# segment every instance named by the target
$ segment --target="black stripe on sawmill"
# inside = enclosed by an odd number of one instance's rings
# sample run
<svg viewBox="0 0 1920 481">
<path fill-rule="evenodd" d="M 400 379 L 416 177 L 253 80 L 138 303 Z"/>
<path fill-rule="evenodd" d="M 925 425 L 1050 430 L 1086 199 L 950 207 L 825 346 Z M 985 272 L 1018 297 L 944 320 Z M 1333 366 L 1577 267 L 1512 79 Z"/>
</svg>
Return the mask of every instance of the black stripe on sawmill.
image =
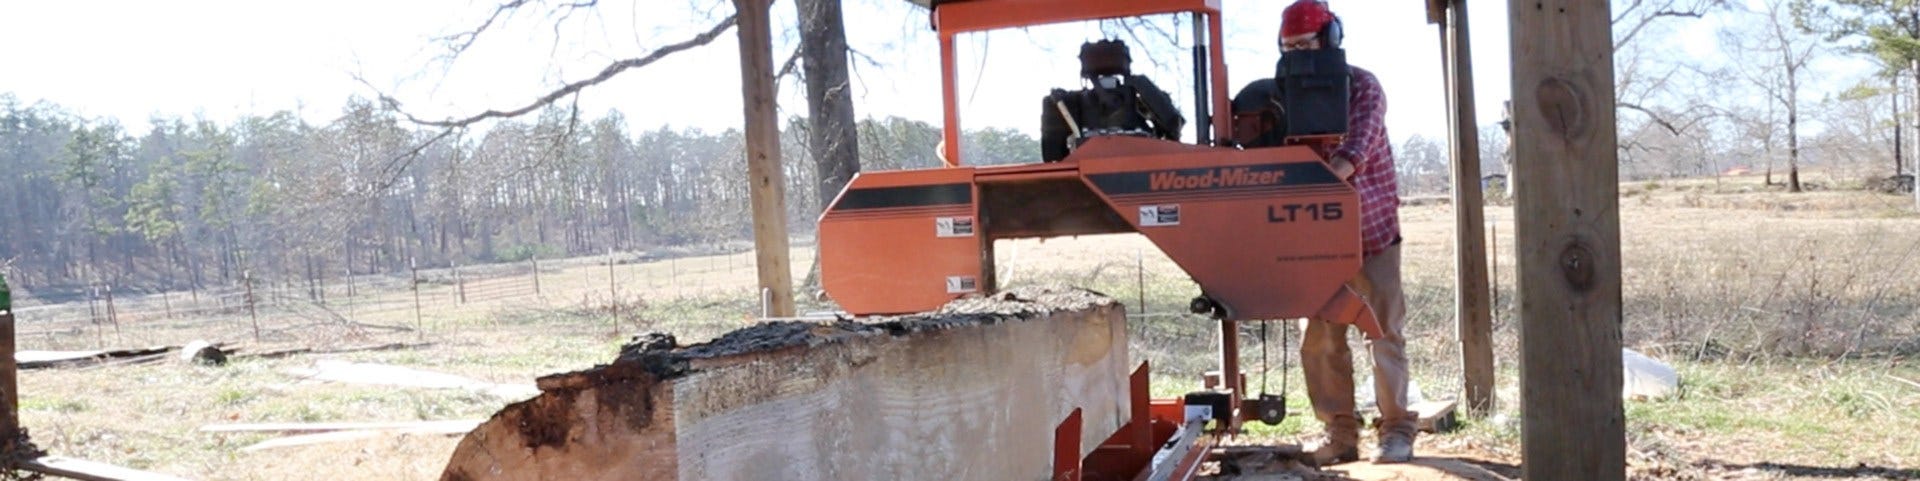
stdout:
<svg viewBox="0 0 1920 481">
<path fill-rule="evenodd" d="M 935 185 L 854 189 L 846 191 L 833 209 L 837 211 L 954 205 L 964 205 L 973 203 L 972 185 L 965 183 Z"/>
<path fill-rule="evenodd" d="M 1340 182 L 1324 164 L 1309 162 L 1295 163 L 1141 171 L 1098 174 L 1088 176 L 1097 189 L 1110 196 L 1117 195 L 1155 193 L 1202 192 L 1225 190 L 1260 190 L 1319 185 L 1332 185 Z M 1278 179 L 1266 178 L 1276 173 L 1280 175 Z"/>
</svg>

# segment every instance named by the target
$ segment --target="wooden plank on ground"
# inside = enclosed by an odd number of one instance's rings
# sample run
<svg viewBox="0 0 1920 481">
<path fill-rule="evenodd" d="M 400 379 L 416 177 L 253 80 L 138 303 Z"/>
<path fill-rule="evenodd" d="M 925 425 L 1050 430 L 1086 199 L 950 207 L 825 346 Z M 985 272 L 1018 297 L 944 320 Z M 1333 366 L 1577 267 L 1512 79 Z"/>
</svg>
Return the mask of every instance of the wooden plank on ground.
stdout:
<svg viewBox="0 0 1920 481">
<path fill-rule="evenodd" d="M 1076 408 L 1082 409 L 1081 456 L 1096 448 L 1128 419 L 1129 367 L 1125 309 L 1109 299 L 1081 291 L 1031 290 L 955 302 L 936 313 L 863 322 L 770 322 L 733 332 L 702 345 L 631 350 L 610 365 L 540 379 L 541 396 L 508 406 L 460 441 L 441 479 L 464 481 L 562 479 L 738 480 L 881 479 L 1043 480 L 1050 478 L 1055 428 Z"/>
<path fill-rule="evenodd" d="M 180 346 L 154 346 L 156 347 L 94 351 L 17 351 L 14 356 L 18 369 L 69 368 L 90 366 L 130 359 L 144 358 L 176 351 Z"/>
<path fill-rule="evenodd" d="M 19 469 L 54 476 L 86 481 L 185 481 L 185 479 L 169 475 L 144 471 L 85 460 L 56 456 L 46 456 L 20 462 L 15 466 Z"/>
<path fill-rule="evenodd" d="M 1414 404 L 1408 407 L 1409 411 L 1418 413 L 1417 427 L 1421 432 L 1436 433 L 1451 432 L 1456 425 L 1455 414 L 1457 403 L 1451 400 L 1444 401 L 1427 401 Z"/>
<path fill-rule="evenodd" d="M 434 389 L 462 389 L 484 393 L 505 399 L 524 399 L 536 395 L 539 391 L 531 385 L 496 384 L 450 374 L 389 365 L 368 363 L 357 363 L 335 360 L 320 360 L 310 368 L 298 368 L 286 369 L 287 373 L 306 380 L 325 381 L 344 383 Z"/>
<path fill-rule="evenodd" d="M 445 436 L 465 434 L 471 431 L 478 425 L 480 421 L 442 421 L 404 427 L 390 428 L 346 430 L 309 433 L 266 440 L 241 449 L 244 453 L 270 449 L 356 441 L 400 434 L 415 435 L 438 435 Z"/>
<path fill-rule="evenodd" d="M 201 426 L 197 431 L 215 433 L 252 432 L 311 433 L 364 430 L 445 430 L 454 429 L 458 432 L 467 432 L 479 424 L 481 420 L 445 420 L 441 421 L 362 422 L 281 423 L 218 424 Z"/>
<path fill-rule="evenodd" d="M 1610 3 L 1585 0 L 1537 0 L 1510 3 L 1514 146 L 1514 175 L 1520 321 L 1523 478 L 1544 480 L 1577 479 L 1604 481 L 1625 479 L 1626 456 L 1621 364 L 1622 290 L 1618 196 L 1618 160 Z"/>
</svg>

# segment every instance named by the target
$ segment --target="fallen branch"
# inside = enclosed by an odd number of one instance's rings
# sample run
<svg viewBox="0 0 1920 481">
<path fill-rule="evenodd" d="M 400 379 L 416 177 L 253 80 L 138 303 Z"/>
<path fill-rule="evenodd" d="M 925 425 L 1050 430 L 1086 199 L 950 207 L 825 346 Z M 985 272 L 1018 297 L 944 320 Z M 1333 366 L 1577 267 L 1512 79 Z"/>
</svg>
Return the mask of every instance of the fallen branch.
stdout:
<svg viewBox="0 0 1920 481">
<path fill-rule="evenodd" d="M 1889 374 L 1884 374 L 1888 378 L 1900 382 L 1920 390 L 1920 382 L 1917 382 L 1900 377 Z"/>
<path fill-rule="evenodd" d="M 185 481 L 184 479 L 168 475 L 144 471 L 85 460 L 55 456 L 45 456 L 18 462 L 12 467 L 22 470 L 54 476 L 89 481 Z"/>
</svg>

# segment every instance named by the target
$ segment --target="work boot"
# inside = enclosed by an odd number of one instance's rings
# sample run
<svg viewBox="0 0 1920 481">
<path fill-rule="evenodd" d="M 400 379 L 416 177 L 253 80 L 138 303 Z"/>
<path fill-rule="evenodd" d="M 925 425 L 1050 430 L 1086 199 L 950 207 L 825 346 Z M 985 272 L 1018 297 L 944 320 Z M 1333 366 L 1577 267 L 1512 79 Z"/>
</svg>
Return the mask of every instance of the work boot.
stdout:
<svg viewBox="0 0 1920 481">
<path fill-rule="evenodd" d="M 1314 466 L 1326 466 L 1357 461 L 1359 457 L 1359 451 L 1357 445 L 1341 443 L 1328 439 L 1308 450 L 1309 457 Z"/>
<path fill-rule="evenodd" d="M 1380 438 L 1377 452 L 1373 459 L 1374 464 L 1404 463 L 1412 460 L 1414 453 L 1412 436 L 1398 433 L 1385 433 Z"/>
</svg>

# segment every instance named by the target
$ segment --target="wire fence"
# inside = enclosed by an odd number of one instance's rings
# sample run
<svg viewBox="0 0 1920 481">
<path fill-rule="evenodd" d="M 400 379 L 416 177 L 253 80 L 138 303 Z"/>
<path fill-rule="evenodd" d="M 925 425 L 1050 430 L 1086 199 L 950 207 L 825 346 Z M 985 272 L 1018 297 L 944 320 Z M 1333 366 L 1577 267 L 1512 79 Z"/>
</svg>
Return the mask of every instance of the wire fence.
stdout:
<svg viewBox="0 0 1920 481">
<path fill-rule="evenodd" d="M 237 285 L 199 290 L 140 293 L 109 283 L 86 284 L 78 301 L 16 307 L 22 340 L 39 348 L 94 349 L 174 342 L 187 332 L 171 335 L 165 331 L 191 331 L 195 335 L 215 334 L 236 341 L 286 341 L 299 336 L 290 331 L 329 326 L 347 331 L 407 331 L 422 335 L 476 318 L 489 318 L 506 311 L 562 309 L 608 316 L 605 328 L 617 336 L 629 327 L 649 300 L 736 293 L 752 283 L 754 268 L 749 254 L 727 254 L 696 257 L 609 251 L 606 255 L 555 260 L 532 259 L 522 262 L 434 268 L 411 268 L 401 273 L 265 280 L 243 272 Z"/>
</svg>

